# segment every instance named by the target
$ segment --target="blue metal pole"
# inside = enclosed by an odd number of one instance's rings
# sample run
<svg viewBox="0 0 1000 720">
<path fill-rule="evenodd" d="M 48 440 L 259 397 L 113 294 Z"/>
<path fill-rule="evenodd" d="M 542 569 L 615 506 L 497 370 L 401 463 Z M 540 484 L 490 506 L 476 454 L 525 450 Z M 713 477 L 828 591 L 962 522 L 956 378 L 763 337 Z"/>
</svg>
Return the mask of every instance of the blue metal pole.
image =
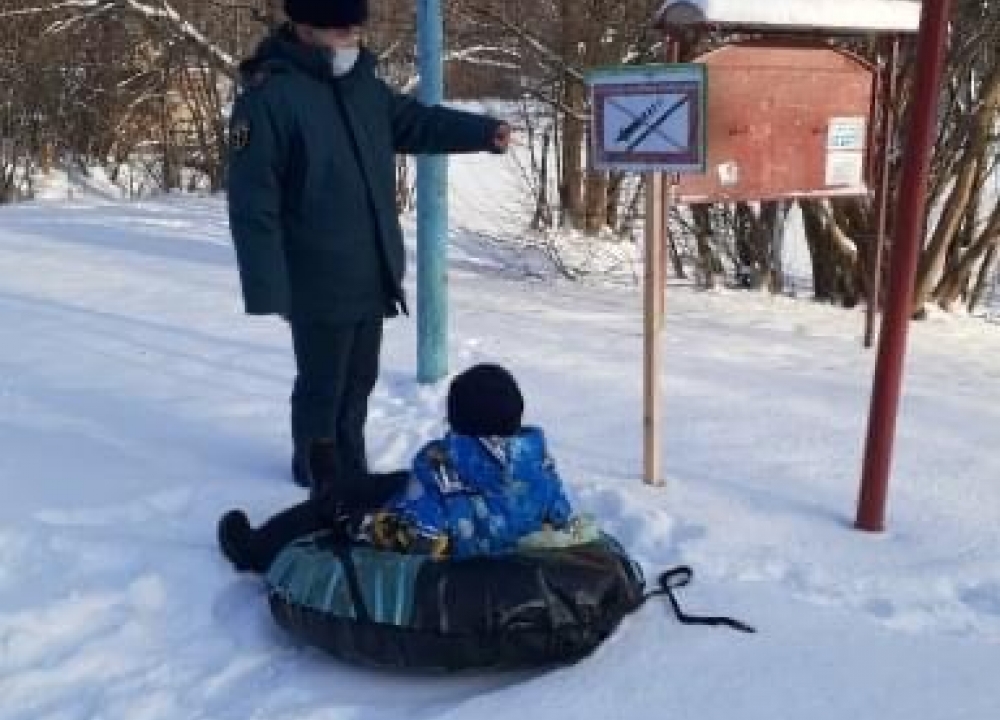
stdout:
<svg viewBox="0 0 1000 720">
<path fill-rule="evenodd" d="M 418 261 L 417 278 L 418 370 L 418 383 L 429 384 L 439 381 L 448 374 L 447 255 L 448 208 L 447 199 L 448 169 L 446 156 L 421 156 L 417 162 Z M 441 0 L 417 0 L 419 99 L 426 104 L 438 104 L 444 100 L 443 67 L 444 28 Z"/>
</svg>

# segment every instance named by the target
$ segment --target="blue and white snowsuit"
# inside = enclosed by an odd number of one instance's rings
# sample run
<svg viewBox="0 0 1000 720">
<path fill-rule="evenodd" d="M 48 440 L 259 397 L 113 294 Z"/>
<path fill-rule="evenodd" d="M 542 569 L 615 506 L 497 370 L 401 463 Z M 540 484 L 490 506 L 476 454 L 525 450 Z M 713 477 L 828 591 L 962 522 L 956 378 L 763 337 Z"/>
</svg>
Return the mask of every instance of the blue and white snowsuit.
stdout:
<svg viewBox="0 0 1000 720">
<path fill-rule="evenodd" d="M 410 481 L 405 490 L 389 503 L 386 511 L 400 520 L 419 536 L 428 539 L 447 539 L 447 554 L 451 557 L 494 554 L 514 549 L 520 539 L 549 525 L 556 528 L 566 527 L 570 519 L 571 509 L 553 461 L 548 455 L 543 433 L 539 428 L 526 427 L 513 437 L 479 438 L 451 433 L 423 447 L 414 459 Z"/>
</svg>

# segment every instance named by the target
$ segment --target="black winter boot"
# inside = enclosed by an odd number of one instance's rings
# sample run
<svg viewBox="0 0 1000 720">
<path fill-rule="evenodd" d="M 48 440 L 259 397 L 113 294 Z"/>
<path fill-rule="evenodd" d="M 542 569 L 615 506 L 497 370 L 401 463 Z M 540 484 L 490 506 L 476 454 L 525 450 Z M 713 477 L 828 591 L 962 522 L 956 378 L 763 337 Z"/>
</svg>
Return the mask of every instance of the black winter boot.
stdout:
<svg viewBox="0 0 1000 720">
<path fill-rule="evenodd" d="M 334 440 L 320 439 L 312 442 L 309 451 L 309 472 L 311 480 L 311 499 L 338 503 L 343 501 L 344 482 L 341 476 L 338 448 Z"/>
<path fill-rule="evenodd" d="M 306 452 L 302 452 L 296 451 L 293 455 L 291 467 L 293 481 L 301 487 L 308 488 L 312 487 L 312 481 L 309 469 L 309 464 Z"/>
<path fill-rule="evenodd" d="M 255 533 L 245 513 L 241 510 L 230 510 L 220 520 L 217 527 L 218 541 L 221 551 L 234 566 L 237 572 L 250 572 L 255 571 L 253 546 L 255 539 Z"/>
</svg>

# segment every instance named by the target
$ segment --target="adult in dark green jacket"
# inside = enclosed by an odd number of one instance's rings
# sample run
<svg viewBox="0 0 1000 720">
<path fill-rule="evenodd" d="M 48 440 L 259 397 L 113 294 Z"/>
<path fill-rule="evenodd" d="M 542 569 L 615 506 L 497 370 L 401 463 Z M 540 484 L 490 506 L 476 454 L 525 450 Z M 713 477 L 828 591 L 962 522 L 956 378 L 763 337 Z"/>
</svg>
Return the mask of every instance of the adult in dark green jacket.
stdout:
<svg viewBox="0 0 1000 720">
<path fill-rule="evenodd" d="M 317 490 L 320 485 L 368 476 L 363 437 L 368 399 L 376 382 L 384 319 L 407 311 L 402 285 L 405 266 L 403 238 L 396 211 L 396 153 L 445 153 L 506 150 L 510 127 L 491 118 L 440 107 L 429 107 L 394 91 L 376 76 L 374 57 L 361 47 L 361 27 L 368 17 L 367 0 L 285 0 L 289 23 L 264 40 L 253 56 L 241 65 L 242 91 L 235 104 L 230 127 L 229 212 L 246 310 L 250 315 L 280 315 L 290 322 L 298 372 L 292 394 L 293 472 L 296 480 Z"/>
</svg>

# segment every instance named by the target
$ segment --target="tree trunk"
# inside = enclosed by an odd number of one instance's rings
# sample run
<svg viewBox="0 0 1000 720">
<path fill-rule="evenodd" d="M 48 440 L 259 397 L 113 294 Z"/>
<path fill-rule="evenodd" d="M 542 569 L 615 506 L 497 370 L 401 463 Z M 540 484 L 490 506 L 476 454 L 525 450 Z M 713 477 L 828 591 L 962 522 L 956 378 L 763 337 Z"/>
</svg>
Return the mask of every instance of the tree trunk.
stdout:
<svg viewBox="0 0 1000 720">
<path fill-rule="evenodd" d="M 670 258 L 676 278 L 686 281 L 687 277 L 683 264 L 675 239 L 668 222 L 666 228 L 668 249 Z"/>
<path fill-rule="evenodd" d="M 609 177 L 606 195 L 606 223 L 608 227 L 618 230 L 620 215 L 620 206 L 622 202 L 622 194 L 624 186 L 625 174 L 618 172 L 612 172 Z"/>
<path fill-rule="evenodd" d="M 973 313 L 983 302 L 991 279 L 996 271 L 998 252 L 998 247 L 995 243 L 988 252 L 981 265 L 976 284 L 970 295 L 968 306 L 968 312 Z"/>
<path fill-rule="evenodd" d="M 967 249 L 943 282 L 937 294 L 942 307 L 947 310 L 951 308 L 968 288 L 971 278 L 976 266 L 984 257 L 996 251 L 997 244 L 1000 240 L 1000 204 L 994 210 L 988 223 L 976 241 Z"/>
<path fill-rule="evenodd" d="M 549 150 L 551 142 L 551 132 L 547 130 L 543 133 L 541 155 L 539 162 L 538 183 L 535 212 L 530 225 L 534 231 L 541 231 L 552 227 L 552 213 L 548 197 L 549 177 Z"/>
<path fill-rule="evenodd" d="M 785 232 L 790 205 L 787 201 L 775 201 L 764 205 L 766 223 L 765 228 L 769 243 L 769 262 L 767 282 L 769 291 L 774 294 L 778 294 L 784 291 L 783 251 Z"/>
<path fill-rule="evenodd" d="M 575 79 L 567 76 L 564 97 L 566 108 L 563 114 L 562 175 L 560 186 L 560 201 L 563 212 L 563 225 L 578 229 L 584 226 L 584 184 L 582 154 L 585 132 L 584 124 L 577 114 L 582 111 L 583 105 L 582 88 Z"/>
<path fill-rule="evenodd" d="M 560 202 L 562 209 L 562 225 L 578 229 L 585 227 L 584 186 L 584 176 L 582 155 L 586 132 L 583 116 L 585 101 L 585 89 L 582 82 L 569 70 L 579 64 L 581 19 L 577 3 L 567 0 L 559 0 L 559 55 L 564 68 L 561 73 L 562 117 L 563 128 L 561 154 Z"/>
<path fill-rule="evenodd" d="M 584 227 L 588 235 L 597 235 L 607 226 L 608 196 L 608 189 L 609 185 L 607 173 L 599 172 L 587 172 L 585 186 L 586 208 L 585 223 Z"/>
<path fill-rule="evenodd" d="M 705 289 L 714 289 L 716 285 L 716 275 L 719 264 L 715 255 L 711 242 L 713 235 L 711 219 L 708 205 L 696 205 L 691 207 L 695 229 L 698 257 L 698 263 L 696 273 L 696 286 Z"/>
<path fill-rule="evenodd" d="M 809 249 L 812 272 L 814 299 L 820 301 L 831 301 L 834 296 L 834 284 L 829 251 L 829 242 L 826 236 L 825 226 L 823 217 L 817 210 L 814 202 L 801 202 L 801 209 L 807 245 Z"/>
<path fill-rule="evenodd" d="M 857 247 L 839 226 L 836 212 L 818 200 L 800 203 L 813 270 L 814 296 L 816 300 L 840 303 L 847 307 L 852 307 L 860 301 L 861 296 L 858 279 Z"/>
<path fill-rule="evenodd" d="M 935 229 L 931 240 L 921 258 L 914 298 L 915 309 L 920 309 L 931 297 L 933 289 L 942 279 L 951 247 L 960 229 L 968 205 L 972 199 L 988 149 L 1000 100 L 1000 67 L 996 67 L 986 80 L 982 103 L 976 112 L 956 175 L 953 188 L 947 199 L 944 211 Z"/>
</svg>

